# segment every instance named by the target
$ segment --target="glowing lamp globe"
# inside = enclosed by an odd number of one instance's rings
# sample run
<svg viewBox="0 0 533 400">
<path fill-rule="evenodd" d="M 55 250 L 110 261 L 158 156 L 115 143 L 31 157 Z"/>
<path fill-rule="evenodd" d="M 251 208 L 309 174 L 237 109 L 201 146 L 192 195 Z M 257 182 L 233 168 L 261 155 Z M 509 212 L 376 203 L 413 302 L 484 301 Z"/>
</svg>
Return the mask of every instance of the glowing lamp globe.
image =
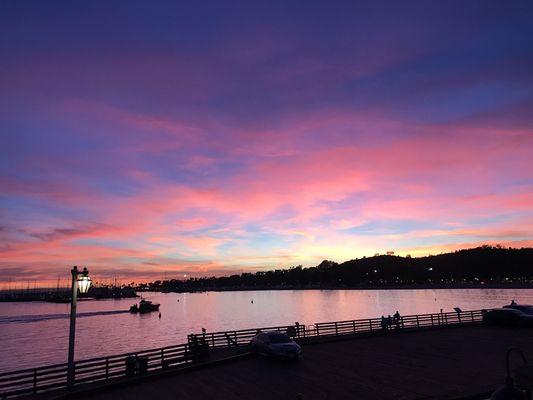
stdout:
<svg viewBox="0 0 533 400">
<path fill-rule="evenodd" d="M 89 276 L 88 277 L 88 272 L 86 268 L 85 267 L 83 273 L 79 276 L 77 280 L 79 292 L 83 294 L 88 292 L 92 282 Z"/>
</svg>

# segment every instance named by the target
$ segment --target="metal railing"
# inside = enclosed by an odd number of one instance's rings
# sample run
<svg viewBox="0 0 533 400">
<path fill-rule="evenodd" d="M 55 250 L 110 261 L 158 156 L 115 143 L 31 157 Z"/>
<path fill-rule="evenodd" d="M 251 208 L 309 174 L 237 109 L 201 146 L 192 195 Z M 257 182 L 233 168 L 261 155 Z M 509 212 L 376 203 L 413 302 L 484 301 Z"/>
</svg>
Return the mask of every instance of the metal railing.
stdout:
<svg viewBox="0 0 533 400">
<path fill-rule="evenodd" d="M 199 334 L 192 334 L 188 335 L 188 343 L 190 344 L 195 340 L 207 343 L 212 348 L 224 348 L 248 345 L 251 339 L 257 334 L 261 332 L 271 331 L 290 332 L 293 330 L 297 334 L 291 334 L 292 337 L 303 337 L 304 325 L 300 325 L 298 322 L 293 325 L 289 325 L 269 327 L 254 328 L 230 331 L 210 332 L 203 332 Z"/>
<path fill-rule="evenodd" d="M 170 346 L 149 350 L 117 355 L 80 360 L 75 362 L 75 385 L 92 382 L 111 380 L 116 378 L 125 377 L 129 374 L 148 373 L 173 367 L 186 365 L 195 361 L 195 355 L 190 352 L 186 343 L 174 346 Z M 0 373 L 0 398 L 11 396 L 36 393 L 49 390 L 67 388 L 68 363 L 59 364 L 10 372 Z M 133 367 L 138 369 L 129 369 L 126 365 L 129 357 L 139 360 L 143 359 L 147 370 L 139 371 L 137 363 Z"/>
<path fill-rule="evenodd" d="M 292 337 L 303 343 L 317 339 L 360 334 L 370 334 L 375 332 L 411 330 L 482 322 L 482 310 L 404 316 L 391 326 L 383 324 L 381 318 L 326 322 L 307 326 L 300 324 L 217 332 L 205 332 L 188 335 L 188 343 L 117 355 L 75 361 L 75 386 L 93 382 L 104 382 L 126 377 L 153 373 L 167 369 L 184 367 L 204 360 L 210 349 L 216 349 L 247 346 L 256 333 L 275 330 L 288 333 Z M 37 393 L 50 390 L 63 389 L 67 387 L 67 363 L 0 373 L 0 398 Z M 137 363 L 132 365 L 132 360 Z"/>
<path fill-rule="evenodd" d="M 402 316 L 391 324 L 387 322 L 384 324 L 380 318 L 340 321 L 315 324 L 312 331 L 305 330 L 306 335 L 318 337 L 348 335 L 366 333 L 405 330 L 436 327 L 443 327 L 461 324 L 467 324 L 481 322 L 483 310 L 477 310 L 473 311 L 455 312 Z"/>
<path fill-rule="evenodd" d="M 192 339 L 207 343 L 212 348 L 224 348 L 248 345 L 251 339 L 259 332 L 274 331 L 280 331 L 286 333 L 290 336 L 303 342 L 307 339 L 336 336 L 350 335 L 364 333 L 405 330 L 435 327 L 440 327 L 481 322 L 483 310 L 427 314 L 402 316 L 397 321 L 389 325 L 383 325 L 381 318 L 362 319 L 319 323 L 306 326 L 297 322 L 293 325 L 215 332 L 206 332 L 188 335 L 189 345 Z"/>
</svg>

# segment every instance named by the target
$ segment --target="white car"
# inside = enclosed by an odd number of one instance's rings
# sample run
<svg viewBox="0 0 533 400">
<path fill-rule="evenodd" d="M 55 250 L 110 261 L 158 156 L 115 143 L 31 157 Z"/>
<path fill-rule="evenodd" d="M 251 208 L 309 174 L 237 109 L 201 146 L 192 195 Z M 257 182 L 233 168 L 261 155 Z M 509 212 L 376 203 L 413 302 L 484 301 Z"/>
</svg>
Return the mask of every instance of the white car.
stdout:
<svg viewBox="0 0 533 400">
<path fill-rule="evenodd" d="M 272 331 L 268 332 L 264 332 L 258 333 L 250 342 L 252 353 L 267 356 L 274 358 L 290 359 L 291 358 L 298 359 L 301 357 L 302 353 L 301 347 L 286 334 L 279 331 Z"/>
</svg>

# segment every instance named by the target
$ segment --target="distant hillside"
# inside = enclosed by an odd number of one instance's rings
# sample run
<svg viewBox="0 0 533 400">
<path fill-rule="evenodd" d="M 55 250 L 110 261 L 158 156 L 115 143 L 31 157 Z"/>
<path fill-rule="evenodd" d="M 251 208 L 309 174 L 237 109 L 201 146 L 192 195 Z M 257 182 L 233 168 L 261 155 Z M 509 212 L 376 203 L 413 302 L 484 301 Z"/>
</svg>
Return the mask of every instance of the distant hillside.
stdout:
<svg viewBox="0 0 533 400">
<path fill-rule="evenodd" d="M 403 257 L 391 255 L 380 255 L 347 261 L 340 264 L 332 261 L 325 260 L 316 267 L 305 268 L 301 266 L 284 269 L 220 277 L 191 278 L 185 281 L 176 280 L 158 281 L 138 287 L 143 290 L 178 291 L 267 289 L 272 288 L 354 288 L 421 287 L 502 286 L 533 286 L 533 248 L 524 248 L 520 249 L 486 246 L 443 254 L 417 258 Z"/>
</svg>

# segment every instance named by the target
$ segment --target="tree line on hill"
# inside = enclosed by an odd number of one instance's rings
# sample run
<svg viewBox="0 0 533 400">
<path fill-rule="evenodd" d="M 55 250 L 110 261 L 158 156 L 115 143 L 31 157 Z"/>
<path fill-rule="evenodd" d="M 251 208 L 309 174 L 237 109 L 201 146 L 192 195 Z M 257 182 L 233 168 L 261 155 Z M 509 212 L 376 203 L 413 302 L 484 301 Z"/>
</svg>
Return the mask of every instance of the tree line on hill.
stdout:
<svg viewBox="0 0 533 400">
<path fill-rule="evenodd" d="M 325 260 L 315 267 L 305 268 L 301 265 L 289 268 L 238 274 L 229 276 L 193 278 L 186 280 L 159 280 L 151 283 L 138 285 L 137 289 L 170 292 L 179 292 L 213 290 L 238 290 L 300 288 L 351 288 L 426 287 L 513 286 L 533 286 L 533 248 L 508 248 L 484 245 L 480 247 L 448 253 L 415 258 L 396 256 L 391 254 L 360 258 L 341 263 Z"/>
</svg>

